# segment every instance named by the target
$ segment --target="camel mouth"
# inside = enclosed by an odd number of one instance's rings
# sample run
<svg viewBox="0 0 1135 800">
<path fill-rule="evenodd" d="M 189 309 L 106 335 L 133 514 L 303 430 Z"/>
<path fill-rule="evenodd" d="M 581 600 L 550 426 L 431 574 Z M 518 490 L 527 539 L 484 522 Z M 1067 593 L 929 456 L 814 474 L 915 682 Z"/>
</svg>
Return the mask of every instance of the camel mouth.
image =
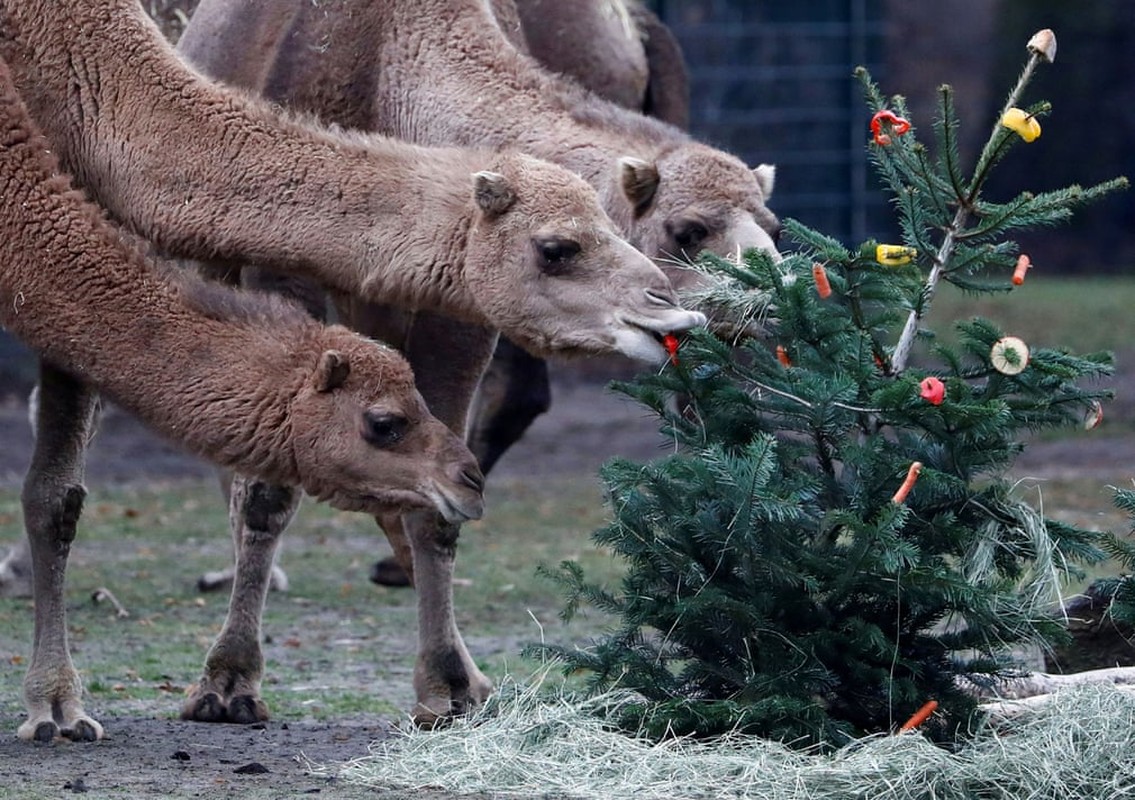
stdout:
<svg viewBox="0 0 1135 800">
<path fill-rule="evenodd" d="M 462 488 L 457 491 L 448 491 L 437 483 L 433 483 L 420 493 L 428 501 L 428 505 L 434 508 L 449 524 L 459 524 L 472 520 L 480 519 L 484 512 L 484 502 L 482 494 L 478 491 L 471 491 L 467 488 Z"/>
</svg>

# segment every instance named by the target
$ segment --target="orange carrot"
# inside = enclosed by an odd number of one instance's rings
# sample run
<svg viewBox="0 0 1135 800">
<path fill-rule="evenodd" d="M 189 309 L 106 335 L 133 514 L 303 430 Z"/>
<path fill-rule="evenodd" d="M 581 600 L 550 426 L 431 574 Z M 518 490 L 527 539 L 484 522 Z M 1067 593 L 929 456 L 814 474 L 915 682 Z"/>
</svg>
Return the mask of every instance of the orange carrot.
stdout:
<svg viewBox="0 0 1135 800">
<path fill-rule="evenodd" d="M 1018 258 L 1012 278 L 1012 283 L 1018 286 L 1023 284 L 1027 270 L 1032 266 L 1028 255 L 1022 253 Z"/>
<path fill-rule="evenodd" d="M 819 263 L 813 263 L 812 270 L 817 292 L 821 299 L 827 299 L 832 293 L 832 289 L 830 283 L 823 265 Z"/>
<path fill-rule="evenodd" d="M 919 726 L 929 718 L 939 705 L 937 701 L 932 699 L 927 702 L 900 727 L 899 732 L 905 732 L 913 730 Z"/>
<path fill-rule="evenodd" d="M 905 479 L 892 498 L 892 502 L 899 504 L 903 503 L 916 481 L 922 468 L 922 463 L 916 461 L 911 464 Z"/>
<path fill-rule="evenodd" d="M 778 361 L 785 367 L 791 367 L 792 363 L 788 355 L 786 350 L 782 345 L 778 345 L 776 349 L 776 356 Z"/>
</svg>

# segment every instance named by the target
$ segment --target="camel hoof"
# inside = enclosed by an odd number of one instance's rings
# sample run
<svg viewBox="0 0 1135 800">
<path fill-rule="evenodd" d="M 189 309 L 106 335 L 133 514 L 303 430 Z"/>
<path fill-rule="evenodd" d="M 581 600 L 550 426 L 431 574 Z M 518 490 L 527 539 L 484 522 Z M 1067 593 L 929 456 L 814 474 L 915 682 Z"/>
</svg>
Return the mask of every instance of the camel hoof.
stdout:
<svg viewBox="0 0 1135 800">
<path fill-rule="evenodd" d="M 267 721 L 270 717 L 266 704 L 260 698 L 250 695 L 242 695 L 232 698 L 228 710 L 228 721 L 238 724 L 250 724 Z"/>
<path fill-rule="evenodd" d="M 370 581 L 378 585 L 393 587 L 409 587 L 411 583 L 406 573 L 394 558 L 389 557 L 373 563 L 369 575 Z"/>
<path fill-rule="evenodd" d="M 181 714 L 183 720 L 211 723 L 221 723 L 227 721 L 227 713 L 223 699 L 217 694 L 212 691 L 199 696 L 191 696 L 184 705 Z"/>
<path fill-rule="evenodd" d="M 32 738 L 33 741 L 41 743 L 52 743 L 60 733 L 58 726 L 53 722 L 45 721 L 38 724 L 35 728 Z"/>
<path fill-rule="evenodd" d="M 61 736 L 73 742 L 93 742 L 102 738 L 102 731 L 100 726 L 90 720 L 83 719 L 79 719 L 71 727 L 65 728 L 60 731 Z"/>
</svg>

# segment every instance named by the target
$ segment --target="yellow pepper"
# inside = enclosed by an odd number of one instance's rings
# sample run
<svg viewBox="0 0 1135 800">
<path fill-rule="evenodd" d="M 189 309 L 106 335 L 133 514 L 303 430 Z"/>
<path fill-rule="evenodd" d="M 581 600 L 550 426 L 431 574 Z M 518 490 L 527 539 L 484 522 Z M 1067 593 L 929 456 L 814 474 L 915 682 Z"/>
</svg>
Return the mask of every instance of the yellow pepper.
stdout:
<svg viewBox="0 0 1135 800">
<path fill-rule="evenodd" d="M 1001 124 L 1018 134 L 1026 142 L 1032 142 L 1041 135 L 1041 127 L 1038 120 L 1021 109 L 1013 107 L 1007 110 L 1001 118 Z"/>
<path fill-rule="evenodd" d="M 899 245 L 878 244 L 876 248 L 876 261 L 881 264 L 887 266 L 900 266 L 908 264 L 917 257 L 917 249 Z"/>
</svg>

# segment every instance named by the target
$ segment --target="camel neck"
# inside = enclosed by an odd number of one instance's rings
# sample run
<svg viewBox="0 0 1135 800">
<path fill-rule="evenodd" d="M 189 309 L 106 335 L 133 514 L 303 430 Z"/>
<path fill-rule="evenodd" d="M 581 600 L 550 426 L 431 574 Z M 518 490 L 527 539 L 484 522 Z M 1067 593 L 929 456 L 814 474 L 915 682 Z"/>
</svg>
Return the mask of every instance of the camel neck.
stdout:
<svg viewBox="0 0 1135 800">
<path fill-rule="evenodd" d="M 476 316 L 459 277 L 458 270 L 470 208 L 469 176 L 475 171 L 455 152 L 429 162 L 440 169 L 460 166 L 459 173 L 423 175 L 419 149 L 387 140 L 329 133 L 301 119 L 283 119 L 278 108 L 211 83 L 187 68 L 158 34 L 135 0 L 104 0 L 98 3 L 4 2 L 0 52 L 11 65 L 22 95 L 67 169 L 113 216 L 170 256 L 251 261 L 319 280 L 326 285 L 353 293 L 363 287 L 371 299 L 404 300 L 463 317 Z M 430 243 L 431 262 L 421 263 L 396 244 L 398 236 Z"/>
</svg>

